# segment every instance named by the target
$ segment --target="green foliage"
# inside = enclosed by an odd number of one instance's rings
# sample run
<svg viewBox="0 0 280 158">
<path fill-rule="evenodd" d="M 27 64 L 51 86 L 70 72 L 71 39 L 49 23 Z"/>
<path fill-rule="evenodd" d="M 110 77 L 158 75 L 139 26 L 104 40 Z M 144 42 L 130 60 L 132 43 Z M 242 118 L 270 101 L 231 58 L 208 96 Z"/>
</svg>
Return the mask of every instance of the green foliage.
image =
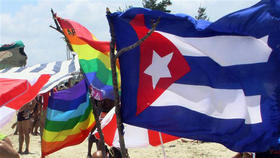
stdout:
<svg viewBox="0 0 280 158">
<path fill-rule="evenodd" d="M 172 3 L 170 0 L 162 0 L 161 2 L 157 3 L 157 0 L 142 0 L 142 4 L 144 8 L 148 8 L 154 10 L 158 10 L 169 13 L 170 12 L 172 11 L 165 9 L 169 6 L 173 4 Z"/>
<path fill-rule="evenodd" d="M 202 7 L 199 7 L 197 13 L 198 11 L 198 15 L 194 17 L 198 20 L 200 19 L 209 21 L 209 19 L 207 15 L 206 14 L 206 8 Z"/>
</svg>

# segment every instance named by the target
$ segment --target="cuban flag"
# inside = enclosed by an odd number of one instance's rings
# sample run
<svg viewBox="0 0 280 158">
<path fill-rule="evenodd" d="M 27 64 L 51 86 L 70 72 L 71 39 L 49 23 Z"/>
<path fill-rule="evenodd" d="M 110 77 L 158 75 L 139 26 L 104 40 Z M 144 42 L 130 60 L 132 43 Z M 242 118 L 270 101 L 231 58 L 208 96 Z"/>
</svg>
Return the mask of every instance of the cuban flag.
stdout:
<svg viewBox="0 0 280 158">
<path fill-rule="evenodd" d="M 152 22 L 160 18 L 160 22 L 153 33 L 138 47 L 125 53 L 120 56 L 120 66 L 122 83 L 121 87 L 122 119 L 125 123 L 163 132 L 171 135 L 211 142 L 217 142 L 222 144 L 234 151 L 243 152 L 257 152 L 266 151 L 271 148 L 279 147 L 280 126 L 280 112 L 279 108 L 280 92 L 280 2 L 275 0 L 264 0 L 249 8 L 238 11 L 225 16 L 213 23 L 201 20 L 196 20 L 188 15 L 180 14 L 171 14 L 140 8 L 132 8 L 123 13 L 118 12 L 107 16 L 108 21 L 112 23 L 115 31 L 117 49 L 119 50 L 134 43 L 146 35 L 151 27 Z"/>
</svg>

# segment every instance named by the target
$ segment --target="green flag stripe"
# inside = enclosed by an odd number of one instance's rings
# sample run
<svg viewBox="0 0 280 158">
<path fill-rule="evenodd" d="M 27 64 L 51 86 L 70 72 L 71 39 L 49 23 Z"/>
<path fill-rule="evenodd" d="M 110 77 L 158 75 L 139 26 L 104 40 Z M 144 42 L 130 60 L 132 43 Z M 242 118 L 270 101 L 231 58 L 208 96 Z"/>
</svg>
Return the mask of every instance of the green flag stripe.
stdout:
<svg viewBox="0 0 280 158">
<path fill-rule="evenodd" d="M 49 131 L 54 131 L 56 132 L 64 130 L 73 129 L 75 125 L 76 125 L 80 122 L 82 122 L 86 120 L 89 116 L 92 111 L 92 108 L 90 104 L 86 110 L 84 114 L 85 115 L 82 115 L 72 118 L 67 121 L 53 121 L 46 119 L 45 129 Z"/>
<path fill-rule="evenodd" d="M 96 75 L 99 80 L 105 85 L 108 85 L 113 86 L 112 79 L 112 74 L 111 70 L 108 70 L 103 63 L 99 59 L 95 59 L 89 60 L 80 59 L 79 61 L 82 69 L 83 69 L 84 73 L 89 73 L 96 72 Z"/>
</svg>

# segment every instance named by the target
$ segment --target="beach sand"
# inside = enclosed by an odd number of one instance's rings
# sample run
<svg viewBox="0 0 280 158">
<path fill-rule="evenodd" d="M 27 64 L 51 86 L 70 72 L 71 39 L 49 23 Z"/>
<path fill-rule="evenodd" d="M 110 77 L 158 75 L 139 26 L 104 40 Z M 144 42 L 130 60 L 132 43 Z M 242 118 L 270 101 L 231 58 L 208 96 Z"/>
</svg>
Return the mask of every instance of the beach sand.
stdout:
<svg viewBox="0 0 280 158">
<path fill-rule="evenodd" d="M 233 157 L 236 153 L 226 148 L 222 145 L 215 143 L 203 143 L 190 140 L 186 139 L 180 139 L 164 144 L 164 148 L 167 158 L 229 158 Z M 87 143 L 88 145 L 87 138 L 84 142 L 78 145 L 65 148 L 47 156 L 47 158 L 86 158 L 87 154 Z M 154 147 L 150 146 L 145 148 L 129 148 L 128 150 L 131 158 L 163 158 L 162 146 Z M 31 135 L 30 146 L 30 154 L 25 155 L 21 155 L 21 158 L 40 158 L 41 154 L 40 136 L 35 136 Z M 11 140 L 15 149 L 18 150 L 18 135 L 13 135 L 14 131 L 11 127 L 16 120 L 16 116 L 12 121 L 1 129 L 0 128 L 0 132 L 6 134 Z M 92 151 L 96 151 L 95 145 L 94 143 Z M 25 151 L 25 145 L 23 149 Z"/>
</svg>

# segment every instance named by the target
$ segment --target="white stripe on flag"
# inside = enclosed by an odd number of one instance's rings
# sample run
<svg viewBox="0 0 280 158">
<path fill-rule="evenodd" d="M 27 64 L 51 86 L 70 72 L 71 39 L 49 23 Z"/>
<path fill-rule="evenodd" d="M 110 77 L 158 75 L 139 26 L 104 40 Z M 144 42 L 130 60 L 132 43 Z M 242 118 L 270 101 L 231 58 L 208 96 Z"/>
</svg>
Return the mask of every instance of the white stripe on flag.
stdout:
<svg viewBox="0 0 280 158">
<path fill-rule="evenodd" d="M 180 106 L 215 118 L 226 119 L 245 119 L 245 124 L 253 124 L 262 122 L 262 119 L 260 109 L 260 101 L 261 97 L 259 95 L 255 96 L 245 96 L 242 90 L 236 90 L 216 89 L 209 87 L 205 86 L 201 86 L 180 84 L 173 84 L 154 102 L 153 102 L 151 106 L 161 107 L 166 106 Z"/>
<path fill-rule="evenodd" d="M 208 56 L 216 62 L 222 66 L 228 66 L 242 64 L 250 64 L 255 63 L 266 62 L 272 50 L 267 43 L 268 38 L 266 36 L 260 39 L 255 38 L 247 36 L 217 36 L 200 38 L 188 38 L 177 36 L 167 33 L 156 31 L 159 33 L 169 39 L 179 50 L 183 55 L 188 56 Z"/>
<path fill-rule="evenodd" d="M 17 110 L 15 110 L 11 108 L 9 108 L 5 106 L 1 106 L 0 109 L 0 128 L 1 128 L 12 119 L 16 111 Z"/>
</svg>

